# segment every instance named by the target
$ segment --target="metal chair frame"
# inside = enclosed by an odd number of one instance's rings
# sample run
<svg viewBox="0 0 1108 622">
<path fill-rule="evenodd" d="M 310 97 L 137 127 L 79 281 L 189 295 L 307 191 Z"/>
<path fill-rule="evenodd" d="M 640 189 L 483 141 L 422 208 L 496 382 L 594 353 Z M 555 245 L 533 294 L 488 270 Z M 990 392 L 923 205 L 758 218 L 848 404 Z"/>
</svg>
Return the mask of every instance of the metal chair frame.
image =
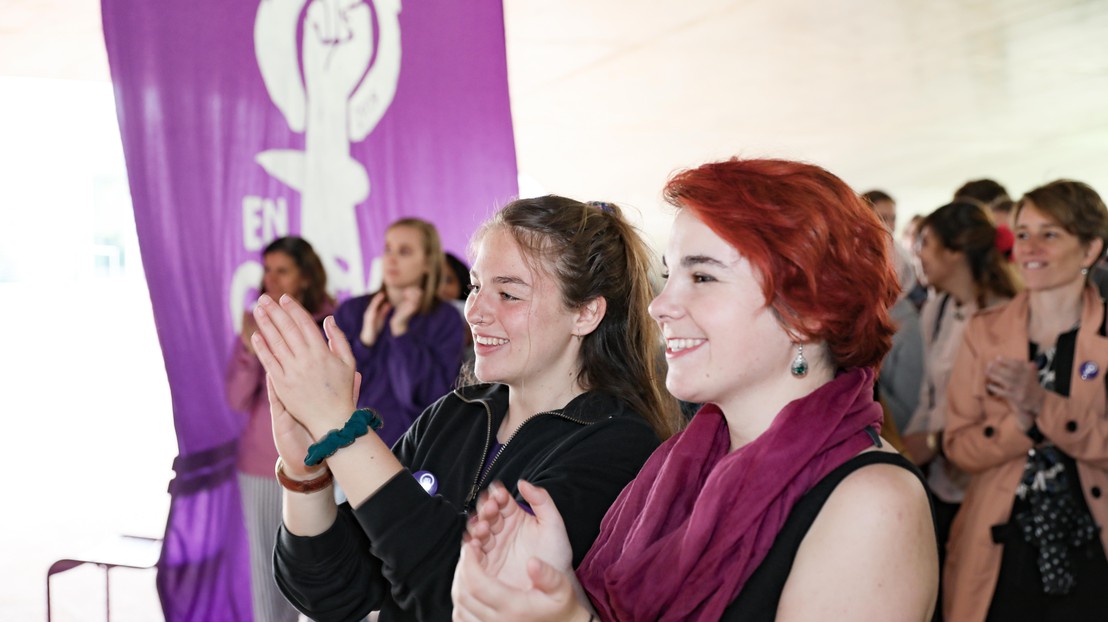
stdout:
<svg viewBox="0 0 1108 622">
<path fill-rule="evenodd" d="M 122 535 L 100 544 L 88 554 L 79 557 L 58 559 L 48 569 L 46 580 L 47 622 L 52 622 L 52 603 L 51 578 L 55 575 L 86 564 L 92 564 L 103 568 L 105 572 L 105 606 L 106 620 L 110 622 L 111 617 L 110 600 L 110 572 L 113 568 L 120 567 L 136 569 L 149 569 L 156 565 L 161 547 L 161 539 L 129 535 Z"/>
</svg>

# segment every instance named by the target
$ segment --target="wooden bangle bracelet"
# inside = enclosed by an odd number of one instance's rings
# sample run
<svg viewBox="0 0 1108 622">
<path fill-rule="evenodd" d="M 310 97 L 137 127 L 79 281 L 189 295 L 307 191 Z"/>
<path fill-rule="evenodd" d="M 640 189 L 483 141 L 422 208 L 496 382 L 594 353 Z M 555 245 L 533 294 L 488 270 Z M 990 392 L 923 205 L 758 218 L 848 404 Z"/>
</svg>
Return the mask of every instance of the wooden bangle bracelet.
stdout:
<svg viewBox="0 0 1108 622">
<path fill-rule="evenodd" d="M 280 485 L 287 490 L 303 494 L 310 494 L 324 489 L 330 486 L 333 480 L 333 475 L 329 469 L 324 469 L 324 473 L 315 478 L 303 481 L 290 478 L 284 471 L 283 467 L 284 465 L 282 458 L 278 457 L 275 466 L 275 471 L 276 477 Z"/>
</svg>

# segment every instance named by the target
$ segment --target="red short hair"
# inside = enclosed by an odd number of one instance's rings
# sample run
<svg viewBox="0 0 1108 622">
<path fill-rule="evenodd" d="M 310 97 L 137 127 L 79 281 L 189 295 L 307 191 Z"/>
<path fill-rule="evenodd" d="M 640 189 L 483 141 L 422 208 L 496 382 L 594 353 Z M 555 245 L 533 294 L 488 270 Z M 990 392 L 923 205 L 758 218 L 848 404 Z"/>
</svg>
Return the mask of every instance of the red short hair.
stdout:
<svg viewBox="0 0 1108 622">
<path fill-rule="evenodd" d="M 784 327 L 798 337 L 825 342 L 834 364 L 839 368 L 877 367 L 890 347 L 895 327 L 887 311 L 896 299 L 899 287 L 889 256 L 888 233 L 865 202 L 838 177 L 817 166 L 788 160 L 737 159 L 709 164 L 675 174 L 663 190 L 667 201 L 679 208 L 689 210 L 746 258 L 761 276 L 764 296 Z"/>
</svg>

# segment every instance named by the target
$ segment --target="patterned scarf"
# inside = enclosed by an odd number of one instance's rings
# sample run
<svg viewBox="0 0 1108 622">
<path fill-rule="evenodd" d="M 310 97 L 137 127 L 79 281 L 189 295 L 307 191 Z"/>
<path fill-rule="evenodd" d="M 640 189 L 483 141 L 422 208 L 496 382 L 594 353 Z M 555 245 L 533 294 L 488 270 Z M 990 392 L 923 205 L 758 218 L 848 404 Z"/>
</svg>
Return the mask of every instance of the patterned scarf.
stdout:
<svg viewBox="0 0 1108 622">
<path fill-rule="evenodd" d="M 1075 564 L 1078 556 L 1086 553 L 1093 546 L 1099 546 L 1099 529 L 1088 511 L 1080 506 L 1078 482 L 1073 481 L 1066 466 L 1067 458 L 1053 443 L 1045 442 L 1030 450 L 1017 492 L 1017 497 L 1026 503 L 1019 505 L 1012 519 L 1019 528 L 1024 541 L 1039 551 L 1036 560 L 1044 593 L 1059 596 L 1069 594 L 1077 583 Z M 1056 393 L 1056 346 L 1035 355 L 1034 361 L 1039 370 L 1039 382 L 1044 389 Z"/>
<path fill-rule="evenodd" d="M 795 503 L 825 475 L 873 443 L 865 428 L 881 429 L 882 409 L 873 399 L 874 371 L 868 368 L 847 370 L 809 395 L 789 403 L 760 437 L 731 453 L 728 427 L 719 407 L 709 404 L 699 411 L 686 430 L 668 440 L 651 456 L 636 479 L 626 487 L 604 518 L 598 537 L 576 573 L 602 620 L 718 620 L 768 552 Z"/>
</svg>

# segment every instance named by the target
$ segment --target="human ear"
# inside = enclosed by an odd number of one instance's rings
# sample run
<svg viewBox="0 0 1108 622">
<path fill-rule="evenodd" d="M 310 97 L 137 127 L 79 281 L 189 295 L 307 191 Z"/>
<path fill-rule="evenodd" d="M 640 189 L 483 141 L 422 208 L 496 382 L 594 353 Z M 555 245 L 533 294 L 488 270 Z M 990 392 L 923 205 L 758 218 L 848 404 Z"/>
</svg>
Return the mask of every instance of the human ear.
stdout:
<svg viewBox="0 0 1108 622">
<path fill-rule="evenodd" d="M 582 337 L 594 331 L 603 319 L 606 312 L 606 300 L 603 296 L 598 296 L 587 302 L 578 309 L 573 333 L 577 336 Z"/>
<path fill-rule="evenodd" d="M 1086 260 L 1092 259 L 1090 264 L 1083 267 L 1090 269 L 1095 265 L 1103 255 L 1104 247 L 1103 239 L 1098 238 L 1093 238 L 1086 246 Z"/>
<path fill-rule="evenodd" d="M 772 312 L 774 317 L 778 325 L 787 335 L 791 342 L 807 344 L 812 343 L 812 338 L 804 336 L 805 334 L 810 335 L 819 335 L 822 329 L 822 325 L 818 320 L 801 318 L 793 312 L 786 309 L 782 309 L 777 305 L 771 305 L 768 307 Z M 788 312 L 792 321 L 786 322 L 782 313 Z"/>
</svg>

